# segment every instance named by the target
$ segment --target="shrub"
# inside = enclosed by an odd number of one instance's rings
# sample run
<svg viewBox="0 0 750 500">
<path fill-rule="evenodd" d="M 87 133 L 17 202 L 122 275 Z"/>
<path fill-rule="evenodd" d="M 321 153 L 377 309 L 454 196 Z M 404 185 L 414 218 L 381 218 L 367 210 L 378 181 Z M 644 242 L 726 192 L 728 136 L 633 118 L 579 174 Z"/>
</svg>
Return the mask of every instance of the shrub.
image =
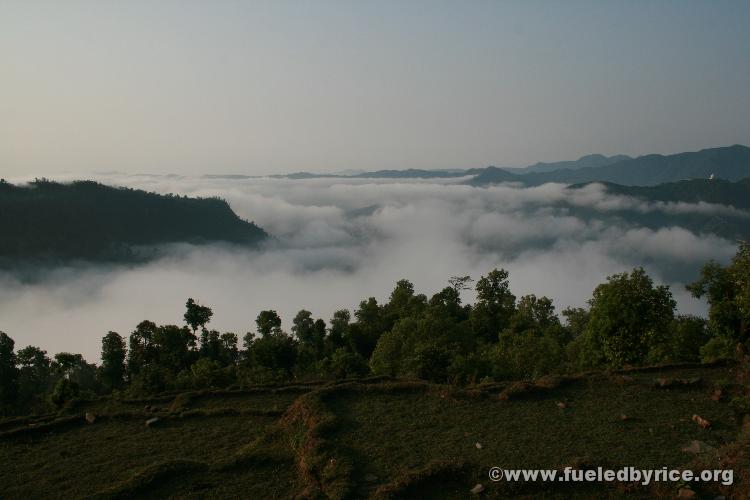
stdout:
<svg viewBox="0 0 750 500">
<path fill-rule="evenodd" d="M 336 378 L 345 378 L 355 376 L 363 376 L 368 374 L 370 370 L 366 361 L 363 357 L 344 348 L 339 348 L 332 354 L 330 364 L 331 374 Z"/>
<path fill-rule="evenodd" d="M 735 342 L 731 337 L 724 335 L 720 335 L 713 338 L 700 348 L 700 358 L 703 363 L 709 363 L 724 359 L 732 359 L 734 355 Z"/>
<path fill-rule="evenodd" d="M 58 407 L 62 407 L 67 402 L 79 396 L 79 389 L 78 384 L 66 378 L 61 378 L 56 384 L 50 396 L 50 401 Z"/>
</svg>

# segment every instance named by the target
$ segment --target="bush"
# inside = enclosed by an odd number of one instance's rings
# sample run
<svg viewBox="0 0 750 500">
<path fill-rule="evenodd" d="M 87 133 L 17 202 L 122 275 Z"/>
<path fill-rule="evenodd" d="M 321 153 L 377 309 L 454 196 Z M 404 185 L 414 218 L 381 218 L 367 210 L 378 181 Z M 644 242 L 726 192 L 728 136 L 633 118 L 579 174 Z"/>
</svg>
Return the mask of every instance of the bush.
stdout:
<svg viewBox="0 0 750 500">
<path fill-rule="evenodd" d="M 700 348 L 700 354 L 701 362 L 705 363 L 709 363 L 725 359 L 732 359 L 734 355 L 735 342 L 731 337 L 724 335 L 720 335 L 713 338 Z"/>
<path fill-rule="evenodd" d="M 339 348 L 332 354 L 330 364 L 331 375 L 336 378 L 345 378 L 355 376 L 362 376 L 367 375 L 370 371 L 369 367 L 366 361 L 361 355 L 352 352 L 344 348 Z"/>
<path fill-rule="evenodd" d="M 176 385 L 185 389 L 190 388 L 199 389 L 213 387 L 226 387 L 232 383 L 236 377 L 235 374 L 234 366 L 222 367 L 220 362 L 207 358 L 201 358 L 191 366 L 190 370 L 185 370 L 178 374 Z"/>
<path fill-rule="evenodd" d="M 514 335 L 506 340 L 504 347 L 500 351 L 500 361 L 507 371 L 510 378 L 523 378 L 536 377 L 556 370 L 561 364 L 561 349 L 556 340 L 549 335 L 539 335 L 532 331 L 528 331 L 523 333 Z"/>
<path fill-rule="evenodd" d="M 419 347 L 415 353 L 411 363 L 413 373 L 420 379 L 426 380 L 438 383 L 443 383 L 447 382 L 448 376 L 448 369 L 452 360 L 451 352 L 445 346 L 429 345 L 425 345 Z"/>
<path fill-rule="evenodd" d="M 66 378 L 61 378 L 55 386 L 50 396 L 50 401 L 58 407 L 62 407 L 67 402 L 78 397 L 80 392 L 79 389 L 78 384 Z"/>
<path fill-rule="evenodd" d="M 166 369 L 157 365 L 150 364 L 142 367 L 140 371 L 131 379 L 128 391 L 132 396 L 145 396 L 159 393 L 165 391 L 168 386 L 168 382 L 171 377 L 171 373 Z"/>
<path fill-rule="evenodd" d="M 668 331 L 662 340 L 654 345 L 648 353 L 648 362 L 652 364 L 657 363 L 696 362 L 700 360 L 700 349 L 710 338 L 706 325 L 706 320 L 695 316 L 679 316 L 673 320 Z"/>
</svg>

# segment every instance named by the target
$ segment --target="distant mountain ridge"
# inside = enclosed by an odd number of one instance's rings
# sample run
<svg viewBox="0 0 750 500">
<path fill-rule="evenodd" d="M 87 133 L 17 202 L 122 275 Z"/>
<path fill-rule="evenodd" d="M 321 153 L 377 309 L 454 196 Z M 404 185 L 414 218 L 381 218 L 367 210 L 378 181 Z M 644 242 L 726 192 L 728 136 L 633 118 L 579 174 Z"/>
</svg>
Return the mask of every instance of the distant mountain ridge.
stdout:
<svg viewBox="0 0 750 500">
<path fill-rule="evenodd" d="M 346 174 L 342 173 L 324 174 L 305 172 L 271 175 L 270 178 L 309 179 L 317 178 L 372 179 L 446 179 L 472 176 L 466 183 L 475 186 L 485 186 L 498 183 L 513 182 L 531 186 L 552 182 L 570 185 L 596 181 L 632 186 L 650 186 L 689 179 L 706 179 L 711 176 L 732 181 L 750 177 L 750 148 L 738 144 L 733 146 L 710 148 L 692 152 L 686 152 L 668 155 L 650 154 L 633 158 L 626 155 L 607 156 L 599 154 L 585 155 L 576 160 L 545 163 L 541 162 L 525 167 L 499 167 L 491 166 L 480 168 L 454 169 L 416 169 L 412 168 L 400 170 L 390 169 Z M 214 175 L 203 176 L 212 179 L 222 178 L 236 180 L 257 178 L 263 176 L 233 175 Z"/>
<path fill-rule="evenodd" d="M 526 185 L 539 185 L 550 182 L 574 184 L 597 181 L 633 186 L 649 186 L 689 179 L 706 179 L 713 175 L 718 178 L 734 181 L 750 177 L 750 148 L 742 145 L 705 149 L 695 152 L 688 152 L 670 155 L 662 155 L 652 154 L 619 161 L 605 166 L 557 170 L 549 172 L 540 172 L 518 175 L 502 169 L 487 169 L 468 183 L 477 186 L 481 186 L 505 182 L 519 182 Z"/>
<path fill-rule="evenodd" d="M 577 160 L 569 161 L 562 161 L 549 163 L 539 162 L 530 166 L 519 168 L 501 168 L 504 170 L 517 174 L 522 174 L 548 172 L 565 169 L 569 169 L 573 170 L 583 168 L 594 168 L 613 164 L 621 161 L 633 159 L 626 155 L 616 155 L 609 157 L 599 154 L 590 154 L 581 157 Z"/>
</svg>

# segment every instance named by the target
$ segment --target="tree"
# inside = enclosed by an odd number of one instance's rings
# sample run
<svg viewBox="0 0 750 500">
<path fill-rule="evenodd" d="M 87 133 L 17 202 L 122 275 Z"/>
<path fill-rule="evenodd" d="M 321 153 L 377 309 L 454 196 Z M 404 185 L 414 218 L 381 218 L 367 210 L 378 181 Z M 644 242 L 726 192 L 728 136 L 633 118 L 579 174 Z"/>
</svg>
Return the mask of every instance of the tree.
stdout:
<svg viewBox="0 0 750 500">
<path fill-rule="evenodd" d="M 208 307 L 199 305 L 191 298 L 189 298 L 186 303 L 186 311 L 184 315 L 184 319 L 187 325 L 190 326 L 194 335 L 198 327 L 204 328 L 209 321 L 213 314 L 212 310 Z"/>
<path fill-rule="evenodd" d="M 281 326 L 281 319 L 275 310 L 263 310 L 258 315 L 256 319 L 257 331 L 262 336 L 267 336 L 280 330 Z"/>
<path fill-rule="evenodd" d="M 18 370 L 16 364 L 16 357 L 14 353 L 14 340 L 0 330 L 0 408 L 7 407 L 15 403 L 18 393 Z"/>
<path fill-rule="evenodd" d="M 577 338 L 584 334 L 589 318 L 589 313 L 587 309 L 568 307 L 562 311 L 562 315 L 565 317 L 566 323 L 566 327 L 569 333 L 569 336 L 573 338 Z"/>
<path fill-rule="evenodd" d="M 88 363 L 81 354 L 75 353 L 62 352 L 55 354 L 52 366 L 53 370 L 63 379 L 68 379 L 75 387 L 76 394 L 82 392 L 94 393 L 99 392 L 100 386 L 98 382 L 97 371 L 96 365 Z"/>
<path fill-rule="evenodd" d="M 79 385 L 76 382 L 64 377 L 58 380 L 50 396 L 50 401 L 57 406 L 60 407 L 70 400 L 78 397 L 80 393 Z"/>
<path fill-rule="evenodd" d="M 365 375 L 370 371 L 366 361 L 359 355 L 343 348 L 338 348 L 332 355 L 330 365 L 331 375 L 338 379 L 361 376 Z"/>
<path fill-rule="evenodd" d="M 668 286 L 654 286 L 651 279 L 642 268 L 636 268 L 630 274 L 624 273 L 609 276 L 606 283 L 597 286 L 590 301 L 590 314 L 586 332 L 587 337 L 599 340 L 605 361 L 613 366 L 642 363 L 651 347 L 659 342 L 664 338 L 673 319 L 676 305 Z"/>
<path fill-rule="evenodd" d="M 289 376 L 297 360 L 297 342 L 289 335 L 279 330 L 273 333 L 258 338 L 254 340 L 248 354 L 251 365 L 258 366 L 273 372 L 281 374 L 284 376 Z"/>
<path fill-rule="evenodd" d="M 153 343 L 153 338 L 158 326 L 151 321 L 145 320 L 138 324 L 130 336 L 128 353 L 127 368 L 129 379 L 139 373 L 142 368 L 155 361 L 155 351 Z"/>
<path fill-rule="evenodd" d="M 727 336 L 743 342 L 747 339 L 750 328 L 750 244 L 742 241 L 736 254 L 729 265 L 725 267 L 713 261 L 703 266 L 699 279 L 686 287 L 697 298 L 706 296 L 709 303 L 709 325 L 716 335 Z"/>
<path fill-rule="evenodd" d="M 430 308 L 440 308 L 446 314 L 458 322 L 468 319 L 469 310 L 461 306 L 460 292 L 452 287 L 446 287 L 431 297 L 428 304 Z"/>
<path fill-rule="evenodd" d="M 448 280 L 451 287 L 458 293 L 470 289 L 470 283 L 474 282 L 470 276 L 466 275 L 467 276 L 453 276 Z"/>
<path fill-rule="evenodd" d="M 221 333 L 216 330 L 208 330 L 204 327 L 201 332 L 200 343 L 200 355 L 215 361 L 220 361 L 222 357 L 222 346 Z"/>
<path fill-rule="evenodd" d="M 231 332 L 226 332 L 220 335 L 221 351 L 221 360 L 224 365 L 232 365 L 236 364 L 239 356 L 238 345 L 238 338 L 236 334 Z"/>
<path fill-rule="evenodd" d="M 124 385 L 125 373 L 126 348 L 125 339 L 115 332 L 110 331 L 102 340 L 102 348 L 101 357 L 102 363 L 100 369 L 100 373 L 102 381 L 105 387 L 110 390 L 119 389 Z"/>
<path fill-rule="evenodd" d="M 350 318 L 351 320 L 350 312 L 346 309 L 342 309 L 334 312 L 333 316 L 330 321 L 331 324 L 329 333 L 326 339 L 326 352 L 332 354 L 337 349 L 346 345 L 346 340 L 349 334 Z"/>
<path fill-rule="evenodd" d="M 57 371 L 65 377 L 68 378 L 72 375 L 75 369 L 86 363 L 82 355 L 81 354 L 77 354 L 65 352 L 61 352 L 54 355 L 54 365 Z"/>
<path fill-rule="evenodd" d="M 507 326 L 515 310 L 515 297 L 510 291 L 508 278 L 510 273 L 503 269 L 495 269 L 486 276 L 479 279 L 476 284 L 477 300 L 475 305 L 471 312 L 471 321 L 473 330 L 478 337 L 491 342 L 497 341 L 499 332 Z"/>
<path fill-rule="evenodd" d="M 402 279 L 397 282 L 395 287 L 391 294 L 387 305 L 391 314 L 395 315 L 395 319 L 408 315 L 410 302 L 414 295 L 414 287 L 412 283 L 406 279 Z"/>
<path fill-rule="evenodd" d="M 374 350 L 378 340 L 384 332 L 390 330 L 391 326 L 383 316 L 383 311 L 374 297 L 370 297 L 368 300 L 360 302 L 359 308 L 355 312 L 356 322 L 349 327 L 349 341 L 351 349 L 355 352 L 359 353 L 363 358 L 368 359 Z"/>
<path fill-rule="evenodd" d="M 707 321 L 703 318 L 687 315 L 680 315 L 673 320 L 663 341 L 654 345 L 649 353 L 649 362 L 658 363 L 694 362 L 700 361 L 700 348 L 712 339 L 707 328 Z"/>
<path fill-rule="evenodd" d="M 192 361 L 191 347 L 195 346 L 195 337 L 187 327 L 180 327 L 176 325 L 162 325 L 157 328 L 153 336 L 153 345 L 156 362 L 158 365 L 168 370 L 173 374 L 189 367 Z"/>
<path fill-rule="evenodd" d="M 19 402 L 28 410 L 31 404 L 41 402 L 51 383 L 51 362 L 46 352 L 35 346 L 28 346 L 17 351 L 16 358 L 19 369 Z"/>
<path fill-rule="evenodd" d="M 314 326 L 314 322 L 311 312 L 303 309 L 299 311 L 293 320 L 292 333 L 294 333 L 299 341 L 305 345 L 312 345 L 314 334 L 313 330 Z"/>
</svg>

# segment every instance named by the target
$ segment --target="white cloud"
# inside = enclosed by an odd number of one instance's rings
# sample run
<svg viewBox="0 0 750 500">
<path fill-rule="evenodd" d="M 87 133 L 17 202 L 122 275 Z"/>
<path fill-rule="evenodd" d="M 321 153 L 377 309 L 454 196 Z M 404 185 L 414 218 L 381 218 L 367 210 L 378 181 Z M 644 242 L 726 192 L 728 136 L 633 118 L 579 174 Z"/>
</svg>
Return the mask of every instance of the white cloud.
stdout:
<svg viewBox="0 0 750 500">
<path fill-rule="evenodd" d="M 659 228 L 625 227 L 597 218 L 585 220 L 573 214 L 576 207 L 587 207 L 604 214 L 617 210 L 679 212 L 724 210 L 728 207 L 704 204 L 647 204 L 627 197 L 607 195 L 600 185 L 572 191 L 555 184 L 526 188 L 504 185 L 481 189 L 459 184 L 454 180 L 417 180 L 327 179 L 293 180 L 264 178 L 243 180 L 107 175 L 99 179 L 107 183 L 194 196 L 222 196 L 240 216 L 256 222 L 277 238 L 268 248 L 250 251 L 218 245 L 199 247 L 175 244 L 167 257 L 140 267 L 98 267 L 56 270 L 41 283 L 20 283 L 5 275 L 0 282 L 0 328 L 15 338 L 18 348 L 32 343 L 53 352 L 64 350 L 82 352 L 88 359 L 98 359 L 101 338 L 109 329 L 127 335 L 140 320 L 180 323 L 186 298 L 191 296 L 215 309 L 211 327 L 241 334 L 254 327 L 254 318 L 261 309 L 274 308 L 288 321 L 302 307 L 326 319 L 340 307 L 352 308 L 369 295 L 385 300 L 397 279 L 410 278 L 418 290 L 430 295 L 446 285 L 449 276 L 469 274 L 476 278 L 495 267 L 507 267 L 515 295 L 530 293 L 552 296 L 558 308 L 583 305 L 605 276 L 643 264 L 657 281 L 670 278 L 682 312 L 703 312 L 706 305 L 689 298 L 684 291 L 684 278 L 675 278 L 677 270 L 694 270 L 709 258 L 725 261 L 735 252 L 733 243 L 714 236 L 696 235 L 680 227 Z"/>
</svg>

